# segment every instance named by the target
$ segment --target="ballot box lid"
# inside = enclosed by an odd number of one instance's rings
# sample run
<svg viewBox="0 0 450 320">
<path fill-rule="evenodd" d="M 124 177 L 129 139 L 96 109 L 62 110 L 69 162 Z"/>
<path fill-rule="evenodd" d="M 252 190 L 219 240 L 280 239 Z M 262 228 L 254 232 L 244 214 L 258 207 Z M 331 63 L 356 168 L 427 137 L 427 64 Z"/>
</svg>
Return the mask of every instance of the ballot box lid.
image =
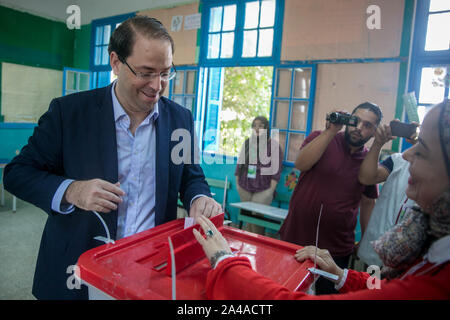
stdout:
<svg viewBox="0 0 450 320">
<path fill-rule="evenodd" d="M 82 281 L 116 299 L 172 299 L 172 277 L 170 271 L 171 262 L 168 238 L 177 234 L 193 234 L 191 230 L 184 230 L 184 219 L 178 219 L 123 239 L 94 248 L 82 254 L 77 263 L 79 276 Z M 294 254 L 300 246 L 226 226 L 219 226 L 220 230 L 236 256 L 244 256 L 249 259 L 254 270 L 293 291 L 305 291 L 313 281 L 312 276 L 307 269 L 314 264 L 309 260 L 301 263 L 295 260 Z M 191 300 L 206 299 L 205 285 L 207 273 L 210 269 L 210 264 L 203 252 L 199 248 L 192 235 L 191 245 L 183 245 L 177 249 L 184 250 L 184 254 L 175 259 L 175 266 L 178 260 L 188 257 L 189 263 L 179 261 L 178 265 L 183 267 L 176 274 L 176 299 Z M 197 251 L 198 258 L 192 258 L 196 255 L 190 252 Z"/>
</svg>

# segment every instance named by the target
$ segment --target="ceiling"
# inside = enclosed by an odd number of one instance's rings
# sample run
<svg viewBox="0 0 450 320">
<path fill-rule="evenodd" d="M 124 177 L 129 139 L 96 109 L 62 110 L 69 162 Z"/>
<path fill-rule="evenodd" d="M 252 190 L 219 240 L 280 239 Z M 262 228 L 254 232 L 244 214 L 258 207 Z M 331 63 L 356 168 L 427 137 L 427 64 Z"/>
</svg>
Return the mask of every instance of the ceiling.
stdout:
<svg viewBox="0 0 450 320">
<path fill-rule="evenodd" d="M 0 5 L 49 19 L 57 21 L 65 22 L 70 14 L 66 13 L 67 7 L 74 4 L 79 6 L 81 11 L 81 25 L 88 24 L 94 19 L 98 19 L 141 10 L 168 7 L 173 7 L 180 4 L 198 2 L 198 0 L 130 0 L 125 1 L 109 0 L 0 0 Z"/>
</svg>

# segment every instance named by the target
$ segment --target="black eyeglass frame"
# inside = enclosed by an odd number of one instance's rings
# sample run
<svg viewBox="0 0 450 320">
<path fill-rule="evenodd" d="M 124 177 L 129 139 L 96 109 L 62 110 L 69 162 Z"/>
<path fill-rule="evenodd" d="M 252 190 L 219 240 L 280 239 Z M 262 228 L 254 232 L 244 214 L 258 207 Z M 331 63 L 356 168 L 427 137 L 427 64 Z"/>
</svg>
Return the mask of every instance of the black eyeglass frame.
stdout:
<svg viewBox="0 0 450 320">
<path fill-rule="evenodd" d="M 125 59 L 120 56 L 118 56 L 120 62 L 121 62 L 126 65 L 129 69 L 136 77 L 140 79 L 149 81 L 153 80 L 156 76 L 157 75 L 162 79 L 160 80 L 167 82 L 175 78 L 177 73 L 176 67 L 175 66 L 172 61 L 172 67 L 174 71 L 168 73 L 167 75 L 167 79 L 164 79 L 164 74 L 162 73 L 159 74 L 151 72 L 147 73 L 138 72 L 133 69 L 126 61 Z M 149 79 L 146 78 L 149 77 Z M 150 76 L 147 75 L 152 75 Z"/>
</svg>

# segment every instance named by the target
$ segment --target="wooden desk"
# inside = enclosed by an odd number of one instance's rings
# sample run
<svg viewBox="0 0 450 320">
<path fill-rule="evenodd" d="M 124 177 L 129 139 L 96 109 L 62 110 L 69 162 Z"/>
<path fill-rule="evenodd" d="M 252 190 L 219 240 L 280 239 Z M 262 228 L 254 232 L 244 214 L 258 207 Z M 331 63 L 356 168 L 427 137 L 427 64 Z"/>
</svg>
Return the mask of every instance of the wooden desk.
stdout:
<svg viewBox="0 0 450 320">
<path fill-rule="evenodd" d="M 246 222 L 258 225 L 278 231 L 282 224 L 288 213 L 288 210 L 280 208 L 262 204 L 253 202 L 238 202 L 236 203 L 230 203 L 231 206 L 241 209 L 238 216 L 238 220 L 242 225 L 242 222 Z M 259 217 L 248 214 L 243 210 L 249 211 L 261 214 L 264 216 L 263 217 Z"/>
</svg>

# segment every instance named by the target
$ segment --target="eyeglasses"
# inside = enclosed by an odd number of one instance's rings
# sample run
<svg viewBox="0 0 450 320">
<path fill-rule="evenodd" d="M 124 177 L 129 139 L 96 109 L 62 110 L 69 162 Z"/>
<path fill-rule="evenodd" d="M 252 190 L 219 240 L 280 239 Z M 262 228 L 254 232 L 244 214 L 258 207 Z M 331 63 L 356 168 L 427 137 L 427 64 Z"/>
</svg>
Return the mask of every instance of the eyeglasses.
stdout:
<svg viewBox="0 0 450 320">
<path fill-rule="evenodd" d="M 119 57 L 119 60 L 126 65 L 135 76 L 140 80 L 148 82 L 158 77 L 160 77 L 161 81 L 167 82 L 168 81 L 172 80 L 176 75 L 176 69 L 173 63 L 172 64 L 173 71 L 172 71 L 168 73 L 156 73 L 152 72 L 146 73 L 136 71 L 132 69 L 125 59 Z"/>
</svg>

